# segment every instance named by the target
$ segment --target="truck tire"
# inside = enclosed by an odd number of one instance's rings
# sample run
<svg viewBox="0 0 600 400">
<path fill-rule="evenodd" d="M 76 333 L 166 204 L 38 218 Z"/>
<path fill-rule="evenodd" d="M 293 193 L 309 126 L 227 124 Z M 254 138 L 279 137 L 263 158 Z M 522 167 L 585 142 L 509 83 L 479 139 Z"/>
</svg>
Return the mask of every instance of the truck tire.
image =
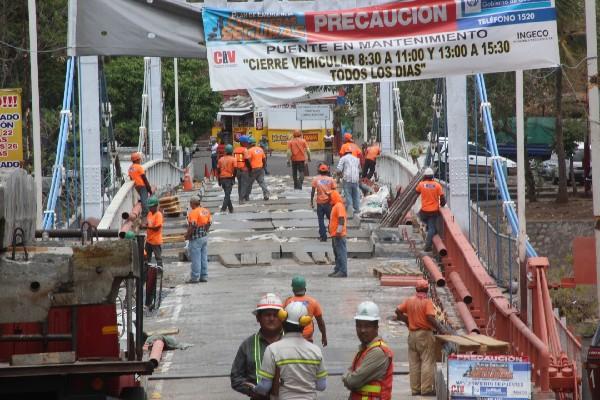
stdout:
<svg viewBox="0 0 600 400">
<path fill-rule="evenodd" d="M 122 390 L 120 398 L 123 400 L 148 400 L 147 395 L 145 389 L 142 387 L 127 387 Z"/>
</svg>

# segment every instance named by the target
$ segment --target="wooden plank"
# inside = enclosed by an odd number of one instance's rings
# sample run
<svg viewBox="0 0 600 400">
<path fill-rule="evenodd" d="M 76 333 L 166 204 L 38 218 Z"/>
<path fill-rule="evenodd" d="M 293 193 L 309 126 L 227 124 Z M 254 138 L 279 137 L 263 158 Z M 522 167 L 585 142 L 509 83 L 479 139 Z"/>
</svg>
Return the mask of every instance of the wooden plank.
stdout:
<svg viewBox="0 0 600 400">
<path fill-rule="evenodd" d="M 160 335 L 172 335 L 179 334 L 180 330 L 176 327 L 170 327 L 172 328 L 166 328 L 147 332 L 145 333 L 149 336 Z"/>
<path fill-rule="evenodd" d="M 293 252 L 293 256 L 294 260 L 300 264 L 312 264 L 314 263 L 312 258 L 308 255 L 308 253 L 300 251 L 295 251 L 297 252 Z"/>
<path fill-rule="evenodd" d="M 44 353 L 22 354 L 15 354 L 11 356 L 10 365 L 15 366 L 45 365 L 54 364 L 70 364 L 76 362 L 76 357 L 75 352 L 71 351 L 72 352 L 54 352 Z"/>
<path fill-rule="evenodd" d="M 326 252 L 312 252 L 311 255 L 313 259 L 316 264 L 327 264 L 328 262 L 326 254 Z"/>
<path fill-rule="evenodd" d="M 245 252 L 247 253 L 241 253 L 240 256 L 240 264 L 243 265 L 256 265 L 257 263 L 257 253 L 249 252 Z"/>
<path fill-rule="evenodd" d="M 510 343 L 498 340 L 494 338 L 485 335 L 477 334 L 473 333 L 468 335 L 460 335 L 470 340 L 485 346 L 485 351 L 502 352 L 508 352 L 510 348 Z"/>
<path fill-rule="evenodd" d="M 222 265 L 226 267 L 238 267 L 242 264 L 240 262 L 234 254 L 228 253 L 219 253 L 218 257 Z"/>
<path fill-rule="evenodd" d="M 445 342 L 452 343 L 458 346 L 458 351 L 461 352 L 476 351 L 480 351 L 482 347 L 480 344 L 470 340 L 465 337 L 456 335 L 436 335 L 436 340 L 441 340 L 439 341 Z"/>
</svg>

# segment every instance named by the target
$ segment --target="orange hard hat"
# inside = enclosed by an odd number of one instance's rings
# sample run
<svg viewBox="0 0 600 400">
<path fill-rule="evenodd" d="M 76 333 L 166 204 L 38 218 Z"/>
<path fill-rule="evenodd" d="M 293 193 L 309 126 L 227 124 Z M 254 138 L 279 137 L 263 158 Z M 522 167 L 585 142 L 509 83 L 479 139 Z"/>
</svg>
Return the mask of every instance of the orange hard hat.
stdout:
<svg viewBox="0 0 600 400">
<path fill-rule="evenodd" d="M 320 172 L 327 172 L 329 171 L 329 167 L 325 164 L 320 164 L 319 169 Z"/>
<path fill-rule="evenodd" d="M 131 161 L 133 162 L 142 160 L 141 159 L 141 154 L 138 152 L 133 152 L 131 155 Z"/>
<path fill-rule="evenodd" d="M 293 132 L 293 136 L 296 137 L 302 136 L 301 135 L 301 134 L 300 130 L 294 130 Z"/>
<path fill-rule="evenodd" d="M 419 291 L 425 291 L 429 289 L 429 285 L 428 281 L 424 279 L 421 279 L 417 281 L 416 286 L 416 290 Z"/>
<path fill-rule="evenodd" d="M 352 134 L 350 133 L 345 133 L 344 136 L 344 140 L 348 141 L 352 141 Z"/>
</svg>

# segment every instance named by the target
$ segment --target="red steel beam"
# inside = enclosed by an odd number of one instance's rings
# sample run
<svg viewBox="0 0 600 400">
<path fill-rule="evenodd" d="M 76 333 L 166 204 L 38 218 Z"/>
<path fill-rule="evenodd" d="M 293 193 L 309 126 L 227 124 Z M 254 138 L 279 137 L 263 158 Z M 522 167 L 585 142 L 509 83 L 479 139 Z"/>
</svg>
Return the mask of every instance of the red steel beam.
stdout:
<svg viewBox="0 0 600 400">
<path fill-rule="evenodd" d="M 453 271 L 448 276 L 450 283 L 456 292 L 459 299 L 466 304 L 472 304 L 472 296 L 464 284 L 462 280 L 457 272 Z"/>
<path fill-rule="evenodd" d="M 446 284 L 446 282 L 436 263 L 430 256 L 424 256 L 420 259 L 422 259 L 424 267 L 428 271 L 430 276 L 435 283 L 439 287 L 444 287 Z"/>
<path fill-rule="evenodd" d="M 446 257 L 448 253 L 446 248 L 440 236 L 436 234 L 436 235 L 433 236 L 433 241 L 432 239 L 433 246 L 441 257 Z"/>
<path fill-rule="evenodd" d="M 465 325 L 467 332 L 471 333 L 475 333 L 479 334 L 480 330 L 475 321 L 469 310 L 468 306 L 462 301 L 459 301 L 455 303 L 456 309 Z"/>
<path fill-rule="evenodd" d="M 162 353 L 164 348 L 164 341 L 162 340 L 155 340 L 152 344 L 152 349 L 149 358 L 150 362 L 151 361 L 155 368 L 158 366 L 162 357 Z"/>
</svg>

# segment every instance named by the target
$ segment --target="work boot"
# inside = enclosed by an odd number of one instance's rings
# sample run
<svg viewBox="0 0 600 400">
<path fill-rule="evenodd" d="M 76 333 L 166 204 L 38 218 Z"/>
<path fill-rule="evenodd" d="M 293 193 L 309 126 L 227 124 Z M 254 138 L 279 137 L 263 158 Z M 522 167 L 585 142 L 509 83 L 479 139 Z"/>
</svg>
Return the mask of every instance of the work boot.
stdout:
<svg viewBox="0 0 600 400">
<path fill-rule="evenodd" d="M 328 277 L 332 277 L 338 273 L 334 271 L 335 272 L 333 272 L 329 274 L 328 273 Z"/>
<path fill-rule="evenodd" d="M 268 201 L 269 200 L 269 196 L 264 196 L 263 199 L 264 201 Z"/>
<path fill-rule="evenodd" d="M 346 278 L 347 276 L 348 275 L 341 272 L 337 271 L 339 272 L 334 273 L 336 274 L 331 275 L 331 277 L 338 278 Z"/>
<path fill-rule="evenodd" d="M 199 281 L 201 280 L 197 279 L 190 278 L 184 282 L 187 284 L 195 284 L 201 282 Z"/>
<path fill-rule="evenodd" d="M 432 246 L 426 246 L 424 249 L 425 252 L 431 252 L 432 250 Z"/>
</svg>

